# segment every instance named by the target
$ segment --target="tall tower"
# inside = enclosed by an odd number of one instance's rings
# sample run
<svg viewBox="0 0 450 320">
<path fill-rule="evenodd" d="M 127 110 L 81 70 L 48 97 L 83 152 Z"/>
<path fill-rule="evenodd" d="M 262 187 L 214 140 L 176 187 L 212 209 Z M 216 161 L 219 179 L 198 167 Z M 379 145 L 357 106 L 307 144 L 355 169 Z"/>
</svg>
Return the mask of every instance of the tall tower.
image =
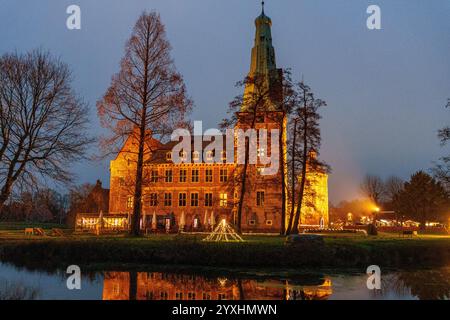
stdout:
<svg viewBox="0 0 450 320">
<path fill-rule="evenodd" d="M 268 166 L 260 163 L 259 158 L 257 164 L 248 164 L 247 175 L 241 219 L 242 232 L 262 232 L 279 233 L 285 224 L 282 215 L 282 210 L 287 206 L 283 203 L 282 190 L 286 180 L 285 176 L 286 168 L 282 159 L 286 153 L 279 148 L 271 148 L 271 133 L 275 128 L 279 132 L 278 145 L 286 146 L 286 119 L 282 106 L 283 99 L 282 94 L 282 84 L 283 74 L 281 69 L 277 69 L 276 65 L 275 50 L 272 44 L 271 19 L 265 15 L 263 2 L 262 12 L 255 20 L 256 29 L 254 43 L 252 50 L 250 67 L 244 91 L 244 99 L 238 117 L 236 128 L 248 132 L 248 129 L 254 129 L 259 133 L 263 129 L 267 130 L 268 142 L 266 146 L 258 140 L 249 144 L 257 149 L 257 154 L 261 156 L 268 156 L 272 158 L 277 158 L 278 169 L 276 173 L 267 174 Z M 241 180 L 244 164 L 237 164 L 237 181 Z M 235 189 L 235 194 L 241 195 L 240 184 Z M 238 208 L 234 207 L 234 213 L 238 213 Z M 240 204 L 239 197 L 235 203 Z"/>
<path fill-rule="evenodd" d="M 281 91 L 282 69 L 277 69 L 276 64 L 276 59 L 275 50 L 272 44 L 272 31 L 271 33 L 272 22 L 270 18 L 265 15 L 264 8 L 264 0 L 262 3 L 262 14 L 256 18 L 255 23 L 256 31 L 254 41 L 254 47 L 252 48 L 250 70 L 248 74 L 248 78 L 260 77 L 264 79 L 265 90 L 269 90 L 271 96 L 271 100 L 266 107 L 267 111 L 276 111 L 280 109 L 281 97 L 280 98 Z M 245 90 L 244 96 L 248 96 L 255 90 L 255 86 L 251 83 L 247 83 Z M 248 107 L 244 103 L 240 111 L 244 112 L 248 111 Z"/>
</svg>

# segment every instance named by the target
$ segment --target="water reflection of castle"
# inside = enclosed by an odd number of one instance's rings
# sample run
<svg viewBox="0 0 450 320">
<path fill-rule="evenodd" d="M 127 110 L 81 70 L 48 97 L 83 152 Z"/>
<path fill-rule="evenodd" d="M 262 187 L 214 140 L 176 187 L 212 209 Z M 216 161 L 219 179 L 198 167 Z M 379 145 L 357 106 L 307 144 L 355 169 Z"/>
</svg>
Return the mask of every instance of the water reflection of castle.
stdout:
<svg viewBox="0 0 450 320">
<path fill-rule="evenodd" d="M 316 300 L 325 299 L 332 294 L 331 280 L 327 278 L 303 283 L 272 279 L 268 280 L 244 279 L 209 278 L 193 275 L 162 273 L 154 272 L 150 273 L 144 272 L 107 272 L 104 277 L 103 300 Z"/>
</svg>

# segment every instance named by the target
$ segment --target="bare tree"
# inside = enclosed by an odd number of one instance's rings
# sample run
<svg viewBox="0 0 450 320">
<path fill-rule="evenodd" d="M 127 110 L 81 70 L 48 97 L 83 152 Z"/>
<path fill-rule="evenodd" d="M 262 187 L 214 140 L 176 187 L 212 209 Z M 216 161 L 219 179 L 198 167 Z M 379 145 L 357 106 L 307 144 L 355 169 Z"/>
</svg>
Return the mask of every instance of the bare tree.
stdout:
<svg viewBox="0 0 450 320">
<path fill-rule="evenodd" d="M 73 176 L 69 171 L 70 164 L 84 157 L 89 145 L 93 140 L 87 135 L 88 113 L 88 108 L 74 92 L 71 87 L 72 79 L 68 66 L 49 54 L 38 50 L 34 50 L 26 54 L 5 54 L 0 59 L 0 211 L 15 186 L 20 185 L 25 188 L 49 178 L 55 181 L 66 183 L 72 180 Z"/>
<path fill-rule="evenodd" d="M 366 175 L 363 181 L 360 186 L 361 189 L 366 196 L 373 201 L 375 205 L 379 205 L 382 201 L 385 194 L 385 185 L 383 181 L 379 176 L 371 175 Z"/>
<path fill-rule="evenodd" d="M 297 84 L 296 88 L 298 99 L 292 114 L 294 124 L 290 135 L 292 139 L 290 165 L 291 163 L 291 195 L 292 199 L 291 204 L 291 212 L 286 233 L 289 234 L 297 234 L 300 218 L 302 206 L 306 205 L 305 201 L 305 191 L 307 186 L 311 185 L 312 181 L 307 182 L 307 170 L 313 171 L 323 170 L 327 167 L 325 163 L 319 161 L 316 156 L 311 157 L 311 154 L 318 155 L 321 143 L 321 133 L 319 123 L 321 117 L 319 113 L 320 108 L 326 106 L 326 102 L 320 99 L 316 99 L 310 87 L 303 82 Z M 300 175 L 300 183 L 298 188 L 296 188 L 297 179 Z"/>
<path fill-rule="evenodd" d="M 134 199 L 131 234 L 135 235 L 141 234 L 139 224 L 142 206 L 141 200 L 142 194 L 144 162 L 154 150 L 154 138 L 161 138 L 175 128 L 186 126 L 185 116 L 191 109 L 192 103 L 187 96 L 185 85 L 182 76 L 177 72 L 170 54 L 171 48 L 166 36 L 165 29 L 158 14 L 154 12 L 148 13 L 144 12 L 139 18 L 126 45 L 124 58 L 122 59 L 120 72 L 113 76 L 111 84 L 102 100 L 97 103 L 98 112 L 102 125 L 111 130 L 111 136 L 103 141 L 104 151 L 117 152 L 117 148 L 130 136 L 135 140 L 136 148 L 129 151 L 130 157 L 136 164 L 136 169 L 134 183 Z"/>
<path fill-rule="evenodd" d="M 258 114 L 264 113 L 267 109 L 270 99 L 270 89 L 266 84 L 266 77 L 263 75 L 256 75 L 254 76 L 247 76 L 244 80 L 237 83 L 236 87 L 252 87 L 254 90 L 244 90 L 244 94 L 236 96 L 229 104 L 229 112 L 232 116 L 228 119 L 224 119 L 221 125 L 222 128 L 233 128 L 236 124 L 240 123 L 247 129 L 254 129 L 255 127 Z M 236 231 L 241 234 L 242 215 L 248 184 L 248 173 L 250 150 L 250 145 L 253 141 L 249 137 L 245 137 L 245 149 L 244 163 L 235 169 L 240 171 L 233 176 L 240 180 L 238 188 L 239 192 L 237 216 Z M 238 112 L 244 107 L 245 112 Z"/>
<path fill-rule="evenodd" d="M 264 74 L 257 74 L 248 76 L 242 81 L 238 82 L 236 86 L 245 89 L 243 94 L 237 96 L 230 102 L 229 107 L 230 118 L 222 120 L 221 129 L 229 128 L 233 128 L 238 124 L 244 129 L 255 129 L 258 117 L 266 115 L 272 121 L 277 124 L 280 131 L 278 145 L 279 143 L 279 171 L 282 178 L 281 182 L 273 182 L 276 183 L 281 183 L 282 195 L 281 222 L 280 233 L 284 233 L 285 226 L 286 198 L 286 179 L 284 178 L 286 174 L 286 150 L 284 142 L 285 119 L 291 108 L 293 99 L 294 99 L 290 74 L 290 70 L 285 70 L 282 76 L 278 77 L 272 77 L 270 80 L 272 85 L 268 86 L 268 76 Z M 236 228 L 237 232 L 241 233 L 241 228 L 242 214 L 244 210 L 246 193 L 252 188 L 250 182 L 253 180 L 248 177 L 257 171 L 249 171 L 249 167 L 250 147 L 257 147 L 250 144 L 255 142 L 247 136 L 245 142 L 245 150 L 244 163 L 237 166 L 233 181 L 235 187 L 239 193 L 239 197 L 237 200 L 237 219 Z"/>
<path fill-rule="evenodd" d="M 403 190 L 404 186 L 404 180 L 396 176 L 389 176 L 391 177 L 387 178 L 384 184 L 384 190 L 387 202 L 388 201 L 393 201 L 395 196 L 399 194 L 399 192 Z"/>
</svg>

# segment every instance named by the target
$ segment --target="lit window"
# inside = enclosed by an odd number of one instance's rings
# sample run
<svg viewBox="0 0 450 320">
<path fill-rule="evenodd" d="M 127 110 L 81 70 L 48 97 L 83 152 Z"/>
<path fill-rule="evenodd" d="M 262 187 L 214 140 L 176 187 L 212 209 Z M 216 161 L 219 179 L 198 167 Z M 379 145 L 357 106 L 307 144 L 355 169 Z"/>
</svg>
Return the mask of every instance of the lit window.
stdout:
<svg viewBox="0 0 450 320">
<path fill-rule="evenodd" d="M 191 174 L 191 181 L 194 182 L 199 182 L 199 169 L 192 169 Z"/>
<path fill-rule="evenodd" d="M 165 193 L 164 196 L 164 206 L 168 207 L 172 206 L 172 193 Z"/>
<path fill-rule="evenodd" d="M 205 207 L 212 207 L 213 205 L 213 194 L 211 193 L 205 193 Z"/>
<path fill-rule="evenodd" d="M 227 205 L 227 193 L 220 193 L 220 206 L 222 207 L 226 207 Z"/>
<path fill-rule="evenodd" d="M 180 155 L 180 160 L 182 161 L 186 161 L 187 159 L 187 152 L 185 151 L 181 151 L 179 155 Z"/>
<path fill-rule="evenodd" d="M 199 156 L 200 156 L 198 151 L 194 151 L 193 154 L 192 159 L 193 157 L 193 161 L 197 161 L 199 160 Z"/>
<path fill-rule="evenodd" d="M 156 170 L 152 170 L 151 173 L 150 181 L 153 183 L 156 183 L 158 180 L 158 171 Z"/>
<path fill-rule="evenodd" d="M 204 292 L 203 295 L 203 300 L 211 300 L 211 293 L 209 292 Z"/>
<path fill-rule="evenodd" d="M 219 293 L 218 296 L 218 300 L 226 300 L 226 294 L 224 293 Z"/>
<path fill-rule="evenodd" d="M 213 169 L 205 169 L 205 182 L 213 182 Z"/>
<path fill-rule="evenodd" d="M 228 178 L 228 170 L 226 169 L 220 169 L 220 182 L 227 182 Z"/>
<path fill-rule="evenodd" d="M 191 193 L 191 206 L 194 207 L 198 207 L 199 203 L 199 194 L 197 193 Z"/>
<path fill-rule="evenodd" d="M 186 182 L 187 180 L 187 170 L 185 169 L 180 169 L 179 174 L 179 181 L 182 182 Z"/>
<path fill-rule="evenodd" d="M 206 154 L 206 160 L 208 161 L 212 161 L 214 157 L 214 152 L 212 151 L 207 151 Z"/>
<path fill-rule="evenodd" d="M 266 225 L 271 226 L 273 225 L 273 221 L 271 220 L 266 220 Z"/>
<path fill-rule="evenodd" d="M 127 207 L 128 209 L 132 209 L 133 207 L 133 196 L 129 196 L 127 199 Z"/>
<path fill-rule="evenodd" d="M 166 171 L 165 169 L 165 182 L 167 183 L 171 183 L 173 180 L 173 173 L 171 169 L 167 169 Z"/>
<path fill-rule="evenodd" d="M 172 158 L 172 152 L 167 152 L 166 155 L 166 160 L 171 160 Z"/>
<path fill-rule="evenodd" d="M 264 206 L 265 196 L 265 192 L 263 191 L 257 191 L 256 203 L 257 201 L 257 206 Z"/>
<path fill-rule="evenodd" d="M 265 149 L 263 148 L 258 148 L 257 151 L 257 156 L 260 157 L 264 157 L 265 155 Z"/>
<path fill-rule="evenodd" d="M 168 293 L 166 292 L 161 292 L 160 294 L 161 300 L 168 300 Z"/>
<path fill-rule="evenodd" d="M 263 175 L 265 170 L 265 168 L 263 167 L 258 167 L 257 170 L 258 174 Z"/>
<path fill-rule="evenodd" d="M 179 206 L 182 207 L 186 207 L 187 199 L 187 194 L 185 193 L 179 193 Z"/>
<path fill-rule="evenodd" d="M 157 193 L 151 193 L 149 197 L 149 205 L 153 207 L 157 206 Z"/>
<path fill-rule="evenodd" d="M 196 296 L 197 295 L 193 292 L 189 292 L 188 295 L 188 300 L 195 300 Z"/>
</svg>

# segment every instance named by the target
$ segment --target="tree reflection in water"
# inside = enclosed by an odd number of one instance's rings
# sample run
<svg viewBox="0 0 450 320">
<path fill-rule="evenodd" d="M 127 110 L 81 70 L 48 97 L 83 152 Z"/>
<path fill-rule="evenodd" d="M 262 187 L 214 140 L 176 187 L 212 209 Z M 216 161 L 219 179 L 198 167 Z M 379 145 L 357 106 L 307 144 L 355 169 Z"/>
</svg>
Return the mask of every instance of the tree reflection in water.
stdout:
<svg viewBox="0 0 450 320">
<path fill-rule="evenodd" d="M 391 285 L 394 290 L 407 290 L 414 296 L 421 300 L 446 300 L 450 299 L 450 267 L 446 268 L 434 269 L 425 270 L 405 271 L 396 273 L 396 277 L 394 277 Z"/>
<path fill-rule="evenodd" d="M 39 289 L 34 288 L 32 287 L 28 287 L 19 282 L 10 282 L 6 280 L 0 280 L 0 300 L 36 300 L 39 296 Z"/>
</svg>

